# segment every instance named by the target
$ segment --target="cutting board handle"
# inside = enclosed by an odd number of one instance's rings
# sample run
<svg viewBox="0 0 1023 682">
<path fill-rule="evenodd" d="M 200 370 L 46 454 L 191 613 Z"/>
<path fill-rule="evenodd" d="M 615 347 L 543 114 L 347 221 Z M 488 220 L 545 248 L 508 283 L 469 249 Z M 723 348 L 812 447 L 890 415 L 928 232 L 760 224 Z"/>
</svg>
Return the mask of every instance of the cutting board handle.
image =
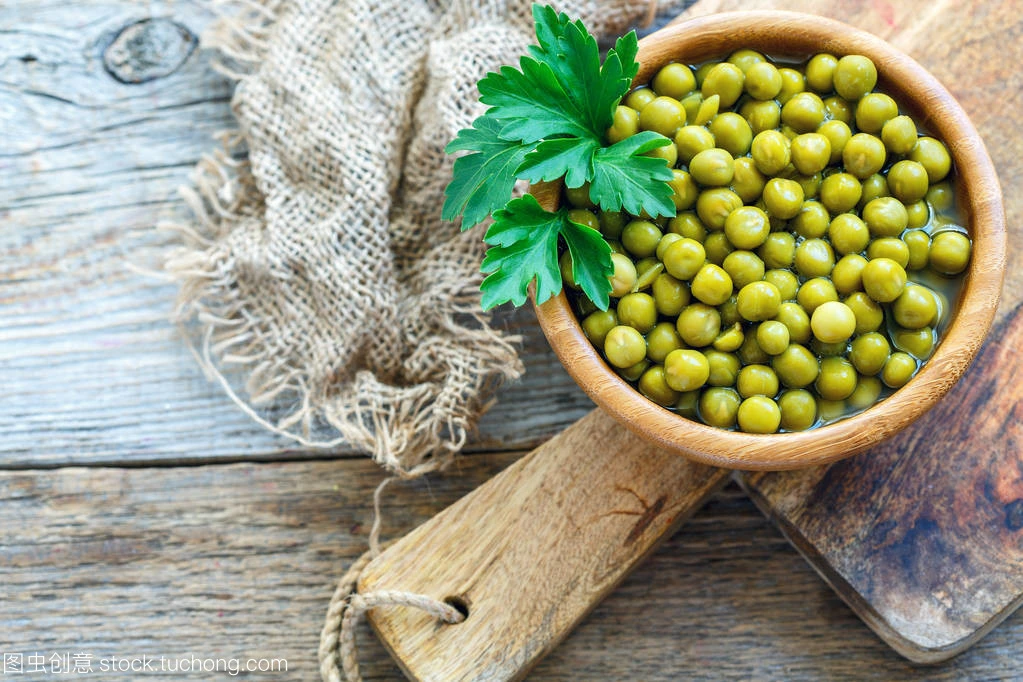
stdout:
<svg viewBox="0 0 1023 682">
<path fill-rule="evenodd" d="M 447 625 L 416 609 L 397 607 L 375 609 L 367 618 L 410 680 L 449 682 L 468 680 L 520 680 L 536 662 L 549 652 L 654 548 L 728 480 L 729 471 L 701 465 L 660 450 L 625 429 L 597 409 L 387 549 L 364 569 L 358 584 L 359 593 L 386 590 L 413 592 L 453 604 L 469 613 L 464 623 Z"/>
</svg>

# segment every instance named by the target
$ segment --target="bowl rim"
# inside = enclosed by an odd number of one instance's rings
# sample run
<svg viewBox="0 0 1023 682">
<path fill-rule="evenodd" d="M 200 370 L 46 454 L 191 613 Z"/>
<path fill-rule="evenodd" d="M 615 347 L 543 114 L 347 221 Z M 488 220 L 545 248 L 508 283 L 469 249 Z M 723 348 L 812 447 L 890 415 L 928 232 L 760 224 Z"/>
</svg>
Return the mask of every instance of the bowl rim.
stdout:
<svg viewBox="0 0 1023 682">
<path fill-rule="evenodd" d="M 993 321 L 998 306 L 1006 260 L 1005 214 L 997 175 L 977 130 L 948 90 L 919 63 L 879 37 L 835 20 L 809 14 L 769 10 L 712 14 L 674 23 L 642 38 L 637 59 L 641 66 L 633 84 L 647 83 L 657 69 L 671 61 L 698 63 L 747 46 L 774 55 L 863 54 L 874 60 L 879 72 L 878 87 L 894 96 L 902 108 L 908 108 L 916 120 L 948 145 L 956 171 L 957 197 L 964 198 L 968 231 L 975 245 L 956 312 L 933 355 L 904 387 L 857 415 L 809 431 L 763 435 L 724 430 L 687 419 L 651 402 L 610 368 L 584 334 L 563 292 L 536 307 L 539 323 L 553 350 L 574 380 L 610 416 L 651 443 L 704 464 L 744 470 L 783 470 L 825 464 L 859 453 L 900 431 L 925 413 L 959 380 L 977 353 Z M 559 203 L 560 183 L 541 183 L 529 189 L 545 208 L 552 211 Z M 912 90 L 899 84 L 912 83 Z"/>
</svg>

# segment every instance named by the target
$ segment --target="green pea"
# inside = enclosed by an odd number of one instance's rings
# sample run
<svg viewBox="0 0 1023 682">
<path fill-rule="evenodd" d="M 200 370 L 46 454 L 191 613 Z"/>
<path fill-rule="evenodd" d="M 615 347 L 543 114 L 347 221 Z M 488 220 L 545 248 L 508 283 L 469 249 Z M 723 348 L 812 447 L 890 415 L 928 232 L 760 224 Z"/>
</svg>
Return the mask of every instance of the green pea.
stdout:
<svg viewBox="0 0 1023 682">
<path fill-rule="evenodd" d="M 708 123 L 717 115 L 721 108 L 720 97 L 717 93 L 704 99 L 701 103 L 693 120 L 693 124 L 702 126 Z"/>
<path fill-rule="evenodd" d="M 726 61 L 737 66 L 745 74 L 755 65 L 766 61 L 764 55 L 752 49 L 745 48 L 736 51 L 730 55 Z"/>
<path fill-rule="evenodd" d="M 686 119 L 688 125 L 693 125 L 699 113 L 700 108 L 703 103 L 703 97 L 698 90 L 683 97 L 680 101 L 686 113 Z"/>
<path fill-rule="evenodd" d="M 947 212 L 953 207 L 954 201 L 954 193 L 951 186 L 948 182 L 939 182 L 929 187 L 925 197 L 928 202 L 936 213 L 943 213 Z"/>
<path fill-rule="evenodd" d="M 792 234 L 787 232 L 773 232 L 768 234 L 757 252 L 765 266 L 772 269 L 789 268 L 793 263 L 795 251 L 795 240 Z"/>
<path fill-rule="evenodd" d="M 737 415 L 741 400 L 737 392 L 730 388 L 720 387 L 711 387 L 702 392 L 699 401 L 699 416 L 704 423 L 714 427 L 729 429 L 735 426 L 737 419 Z"/>
<path fill-rule="evenodd" d="M 825 137 L 829 140 L 831 150 L 829 160 L 829 164 L 837 164 L 841 159 L 845 146 L 852 137 L 852 132 L 847 122 L 840 120 L 836 118 L 825 122 L 815 131 Z"/>
<path fill-rule="evenodd" d="M 782 123 L 789 126 L 797 133 L 807 133 L 817 130 L 825 118 L 825 111 L 823 102 L 819 96 L 810 92 L 802 92 L 793 95 L 782 107 L 781 117 Z"/>
<path fill-rule="evenodd" d="M 710 369 L 707 359 L 701 351 L 686 349 L 678 349 L 669 353 L 664 362 L 664 372 L 667 385 L 677 391 L 683 392 L 698 389 L 705 385 L 709 377 Z"/>
<path fill-rule="evenodd" d="M 855 253 L 849 253 L 839 259 L 831 273 L 831 279 L 837 292 L 843 296 L 862 289 L 862 271 L 867 263 L 867 259 Z"/>
<path fill-rule="evenodd" d="M 645 293 L 630 293 L 620 299 L 616 311 L 620 325 L 630 326 L 643 333 L 650 331 L 656 323 L 657 315 L 656 307 L 653 297 Z"/>
<path fill-rule="evenodd" d="M 779 104 L 784 105 L 796 94 L 805 91 L 806 85 L 804 75 L 800 72 L 794 69 L 785 67 L 778 70 L 782 78 L 782 87 L 775 99 Z"/>
<path fill-rule="evenodd" d="M 705 186 L 727 186 L 732 180 L 734 172 L 733 158 L 731 154 L 723 149 L 715 148 L 698 152 L 689 163 L 689 172 L 696 181 Z"/>
<path fill-rule="evenodd" d="M 747 433 L 762 434 L 768 434 L 777 432 L 781 418 L 780 408 L 775 401 L 768 397 L 758 395 L 745 399 L 740 405 L 737 412 L 737 422 L 740 430 Z"/>
<path fill-rule="evenodd" d="M 626 368 L 631 367 L 644 360 L 646 353 L 646 343 L 641 333 L 631 326 L 618 325 L 608 331 L 605 337 L 604 348 L 605 356 L 612 365 L 619 368 Z"/>
<path fill-rule="evenodd" d="M 907 281 L 906 272 L 900 264 L 888 258 L 878 258 L 868 262 L 862 272 L 862 279 L 865 291 L 870 298 L 880 303 L 887 303 L 895 300 L 902 293 Z"/>
<path fill-rule="evenodd" d="M 818 402 L 818 410 L 820 417 L 821 423 L 828 424 L 840 419 L 846 414 L 847 410 L 846 400 L 829 400 L 821 398 Z"/>
<path fill-rule="evenodd" d="M 865 133 L 878 133 L 882 131 L 884 125 L 898 116 L 898 106 L 894 99 L 887 95 L 882 93 L 873 92 L 865 95 L 856 103 L 855 118 L 857 128 Z"/>
<path fill-rule="evenodd" d="M 784 268 L 775 268 L 765 272 L 763 279 L 768 282 L 774 285 L 778 288 L 782 301 L 788 301 L 795 298 L 799 287 L 799 281 L 795 274 L 789 270 Z"/>
<path fill-rule="evenodd" d="M 680 336 L 685 343 L 695 348 L 699 348 L 711 345 L 720 332 L 721 324 L 721 315 L 714 307 L 701 303 L 691 303 L 680 312 L 676 322 L 676 327 Z"/>
<path fill-rule="evenodd" d="M 916 229 L 907 231 L 902 238 L 907 246 L 909 253 L 909 257 L 906 269 L 910 271 L 917 271 L 926 268 L 929 262 L 929 253 L 931 246 L 931 240 L 929 235 L 923 230 Z"/>
<path fill-rule="evenodd" d="M 767 181 L 763 191 L 763 199 L 768 212 L 771 216 L 785 220 L 795 217 L 803 206 L 804 196 L 802 187 L 795 181 L 776 177 Z"/>
<path fill-rule="evenodd" d="M 911 229 L 921 228 L 927 225 L 930 219 L 930 210 L 926 201 L 920 200 L 906 206 L 908 217 L 908 227 Z"/>
<path fill-rule="evenodd" d="M 899 199 L 892 197 L 881 197 L 872 200 L 865 205 L 862 212 L 863 219 L 869 229 L 872 236 L 879 237 L 898 237 L 908 225 L 908 213 L 904 205 Z"/>
<path fill-rule="evenodd" d="M 706 237 L 707 232 L 705 227 L 695 212 L 689 211 L 679 213 L 669 221 L 668 226 L 669 232 L 698 241 L 702 243 Z"/>
<path fill-rule="evenodd" d="M 742 206 L 732 211 L 727 217 L 724 224 L 724 231 L 730 242 L 739 249 L 753 249 L 764 243 L 770 232 L 770 224 L 767 214 L 753 206 Z"/>
<path fill-rule="evenodd" d="M 599 228 L 602 235 L 608 240 L 617 240 L 619 239 L 627 221 L 624 213 L 616 211 L 603 211 L 598 215 Z"/>
<path fill-rule="evenodd" d="M 804 308 L 808 315 L 812 315 L 820 305 L 838 300 L 838 294 L 832 281 L 826 277 L 814 277 L 806 281 L 799 288 L 796 299 L 799 304 Z"/>
<path fill-rule="evenodd" d="M 663 261 L 665 253 L 671 245 L 681 240 L 682 236 L 673 232 L 668 232 L 663 235 L 659 241 L 655 251 L 655 255 L 658 260 Z"/>
<path fill-rule="evenodd" d="M 666 144 L 652 149 L 642 154 L 644 157 L 658 158 L 663 159 L 669 168 L 673 168 L 676 164 L 678 159 L 678 154 L 677 147 L 668 140 Z M 645 218 L 647 216 L 643 214 Z"/>
<path fill-rule="evenodd" d="M 751 154 L 757 168 L 762 173 L 769 176 L 776 175 L 788 165 L 791 159 L 790 141 L 785 135 L 776 130 L 764 130 L 754 137 L 751 144 Z"/>
<path fill-rule="evenodd" d="M 826 168 L 830 160 L 831 154 L 831 144 L 829 138 L 822 134 L 812 132 L 799 135 L 791 142 L 791 160 L 796 169 L 804 175 L 811 175 L 819 172 Z"/>
<path fill-rule="evenodd" d="M 927 359 L 933 350 L 936 340 L 934 331 L 932 327 L 922 327 L 918 329 L 910 329 L 896 328 L 892 333 L 892 340 L 896 348 L 907 353 L 921 360 Z"/>
<path fill-rule="evenodd" d="M 590 198 L 589 193 L 590 187 L 590 183 L 584 183 L 581 187 L 573 188 L 565 187 L 565 195 L 570 205 L 576 208 L 593 209 L 595 205 Z"/>
<path fill-rule="evenodd" d="M 852 210 L 858 203 L 862 195 L 862 187 L 857 177 L 849 173 L 835 173 L 824 178 L 819 193 L 821 203 L 833 214 L 843 213 Z"/>
<path fill-rule="evenodd" d="M 881 170 L 884 165 L 887 153 L 883 143 L 878 137 L 865 133 L 857 133 L 851 137 L 844 147 L 842 157 L 845 170 L 860 179 L 864 179 Z"/>
<path fill-rule="evenodd" d="M 828 210 L 821 202 L 811 201 L 806 201 L 791 222 L 791 227 L 799 235 L 808 239 L 823 237 L 828 231 L 831 218 Z"/>
<path fill-rule="evenodd" d="M 869 332 L 859 336 L 852 341 L 849 358 L 858 372 L 864 375 L 875 375 L 882 370 L 891 352 L 890 344 L 885 336 L 876 332 Z"/>
<path fill-rule="evenodd" d="M 750 150 L 753 134 L 749 124 L 741 115 L 733 112 L 724 112 L 717 115 L 709 124 L 709 131 L 713 134 L 717 146 L 733 156 L 742 156 Z"/>
<path fill-rule="evenodd" d="M 688 280 L 694 277 L 706 261 L 706 252 L 703 244 L 693 239 L 683 237 L 672 242 L 663 252 L 662 260 L 667 273 L 680 280 Z"/>
<path fill-rule="evenodd" d="M 715 350 L 708 350 L 703 352 L 709 364 L 709 376 L 706 385 L 719 387 L 734 386 L 736 382 L 741 366 L 739 359 L 734 353 Z"/>
<path fill-rule="evenodd" d="M 608 140 L 613 144 L 621 141 L 636 134 L 639 130 L 639 112 L 627 106 L 620 105 L 617 106 L 613 116 L 613 123 L 606 133 Z"/>
<path fill-rule="evenodd" d="M 657 245 L 662 235 L 661 231 L 655 223 L 645 220 L 635 220 L 628 223 L 623 230 L 621 240 L 628 252 L 639 258 L 649 257 L 655 254 Z"/>
<path fill-rule="evenodd" d="M 671 388 L 667 383 L 665 369 L 660 365 L 654 365 L 643 373 L 638 382 L 638 388 L 641 393 L 656 404 L 667 407 L 673 405 L 678 399 L 681 393 Z"/>
<path fill-rule="evenodd" d="M 825 277 L 831 273 L 835 263 L 834 251 L 829 243 L 821 239 L 806 239 L 795 248 L 794 264 L 797 272 L 802 276 L 808 278 Z"/>
<path fill-rule="evenodd" d="M 652 88 L 659 95 L 664 95 L 680 100 L 696 88 L 696 79 L 694 73 L 687 65 L 679 63 L 670 63 L 661 68 L 651 81 Z"/>
<path fill-rule="evenodd" d="M 912 377 L 915 373 L 918 367 L 917 360 L 908 354 L 903 352 L 895 352 L 890 355 L 882 371 L 881 378 L 885 385 L 896 389 L 905 385 Z"/>
<path fill-rule="evenodd" d="M 826 115 L 830 121 L 835 121 L 845 124 L 846 128 L 853 122 L 854 115 L 853 108 L 847 100 L 838 96 L 834 96 L 824 99 L 824 104 Z M 826 121 L 822 126 L 826 125 L 829 121 Z"/>
<path fill-rule="evenodd" d="M 672 179 L 668 183 L 672 190 L 672 201 L 677 210 L 685 210 L 691 208 L 695 203 L 699 193 L 699 189 L 690 173 L 684 170 L 678 169 L 672 169 Z M 670 148 L 674 149 L 674 144 Z"/>
<path fill-rule="evenodd" d="M 733 284 L 727 272 L 720 267 L 711 263 L 706 263 L 699 270 L 693 278 L 690 287 L 692 295 L 705 304 L 713 306 L 725 302 L 731 295 L 733 288 Z"/>
<path fill-rule="evenodd" d="M 586 336 L 595 347 L 603 347 L 608 332 L 614 327 L 618 325 L 618 321 L 615 311 L 611 310 L 602 311 L 598 310 L 587 315 L 582 322 L 582 328 Z"/>
<path fill-rule="evenodd" d="M 779 385 L 778 377 L 773 369 L 767 365 L 757 364 L 751 364 L 742 368 L 738 375 L 736 387 L 741 397 L 746 398 L 755 395 L 761 395 L 771 397 L 778 393 Z"/>
<path fill-rule="evenodd" d="M 889 170 L 887 176 L 888 185 L 892 195 L 907 205 L 922 200 L 926 194 L 929 184 L 928 173 L 922 164 L 910 159 L 906 159 L 896 162 Z"/>
<path fill-rule="evenodd" d="M 932 240 L 929 253 L 930 266 L 936 271 L 945 275 L 955 275 L 964 271 L 969 263 L 972 248 L 969 238 L 960 232 L 949 230 L 936 233 Z"/>
<path fill-rule="evenodd" d="M 650 366 L 651 363 L 648 360 L 644 359 L 634 365 L 627 367 L 618 369 L 617 371 L 620 376 L 631 382 L 637 381 Z"/>
<path fill-rule="evenodd" d="M 787 349 L 772 359 L 771 364 L 782 384 L 788 388 L 803 388 L 811 384 L 817 379 L 819 372 L 818 359 L 805 347 L 796 343 L 790 343 Z"/>
<path fill-rule="evenodd" d="M 810 342 L 812 335 L 809 315 L 798 303 L 790 302 L 783 302 L 779 307 L 778 313 L 774 319 L 784 324 L 789 332 L 791 342 L 805 345 Z"/>
<path fill-rule="evenodd" d="M 646 334 L 647 350 L 647 358 L 655 363 L 662 363 L 668 354 L 672 351 L 683 347 L 683 343 L 675 328 L 674 324 L 670 322 L 659 322 Z"/>
<path fill-rule="evenodd" d="M 675 134 L 674 139 L 679 160 L 684 164 L 689 164 L 693 157 L 700 152 L 714 148 L 715 142 L 712 133 L 702 126 L 692 125 L 685 125 Z"/>
<path fill-rule="evenodd" d="M 873 90 L 877 82 L 877 71 L 875 66 L 869 58 L 859 55 L 848 55 L 840 58 L 833 73 L 834 89 L 839 95 L 848 100 L 856 100 Z"/>
<path fill-rule="evenodd" d="M 733 281 L 733 287 L 740 289 L 750 283 L 763 279 L 765 272 L 764 262 L 753 252 L 744 250 L 736 250 L 727 255 L 721 266 Z"/>
<path fill-rule="evenodd" d="M 715 65 L 708 71 L 703 81 L 701 91 L 705 99 L 717 94 L 720 98 L 720 106 L 724 108 L 731 107 L 743 92 L 745 76 L 740 68 L 725 61 Z"/>
<path fill-rule="evenodd" d="M 711 230 L 722 230 L 727 216 L 734 210 L 742 206 L 743 202 L 741 198 L 729 189 L 721 188 L 713 188 L 702 192 L 697 201 L 697 214 L 706 227 Z"/>
<path fill-rule="evenodd" d="M 751 203 L 760 198 L 767 181 L 763 174 L 757 169 L 754 160 L 750 157 L 742 157 L 734 160 L 733 165 L 733 175 L 731 190 L 739 196 L 743 202 Z"/>
<path fill-rule="evenodd" d="M 730 353 L 739 350 L 742 346 L 745 340 L 745 336 L 740 323 L 736 322 L 726 329 L 720 332 L 712 344 L 715 350 Z"/>
<path fill-rule="evenodd" d="M 723 232 L 715 232 L 708 235 L 704 243 L 705 249 L 707 253 L 707 261 L 716 265 L 723 265 L 723 261 L 729 254 L 735 250 L 726 236 Z"/>
<path fill-rule="evenodd" d="M 672 138 L 685 125 L 686 119 L 685 109 L 677 99 L 659 95 L 640 110 L 639 121 L 639 126 L 643 130 L 656 132 L 667 137 Z"/>
<path fill-rule="evenodd" d="M 785 324 L 775 320 L 768 320 L 760 324 L 757 329 L 757 343 L 768 355 L 777 355 L 784 351 L 788 346 L 790 342 L 790 334 Z"/>
<path fill-rule="evenodd" d="M 920 137 L 909 155 L 910 160 L 920 163 L 925 168 L 930 183 L 937 183 L 944 179 L 948 174 L 951 168 L 951 159 L 948 150 L 942 142 L 930 137 Z"/>
<path fill-rule="evenodd" d="M 744 340 L 737 353 L 743 365 L 750 365 L 765 364 L 770 362 L 770 357 L 759 345 L 755 333 L 749 333 L 745 335 Z"/>
<path fill-rule="evenodd" d="M 610 279 L 612 288 L 611 292 L 611 296 L 619 298 L 632 291 L 638 279 L 638 275 L 633 261 L 627 256 L 617 253 L 613 253 L 611 257 L 613 269 L 613 273 Z"/>
<path fill-rule="evenodd" d="M 891 196 L 887 183 L 887 179 L 881 173 L 875 173 L 864 180 L 861 184 L 863 190 L 859 204 L 861 209 L 874 199 Z"/>
<path fill-rule="evenodd" d="M 809 429 L 817 420 L 817 402 L 814 396 L 808 391 L 801 389 L 785 390 L 779 398 L 778 405 L 781 413 L 780 418 L 780 427 L 787 431 L 801 431 Z"/>
<path fill-rule="evenodd" d="M 810 344 L 810 349 L 820 358 L 835 356 L 843 356 L 847 354 L 849 344 L 848 340 L 828 343 L 814 337 Z"/>
<path fill-rule="evenodd" d="M 937 300 L 931 290 L 924 286 L 912 283 L 908 283 L 893 304 L 892 310 L 895 321 L 902 327 L 908 329 L 918 329 L 932 325 L 938 314 L 938 305 Z"/>
<path fill-rule="evenodd" d="M 857 381 L 857 373 L 852 363 L 841 357 L 826 357 L 821 360 L 820 367 L 820 372 L 815 384 L 815 388 L 820 396 L 826 400 L 843 400 L 851 395 L 855 389 Z"/>
<path fill-rule="evenodd" d="M 781 107 L 775 100 L 762 101 L 748 100 L 740 107 L 740 113 L 747 121 L 754 136 L 763 131 L 775 129 L 780 125 Z"/>
<path fill-rule="evenodd" d="M 690 293 L 688 287 L 685 283 L 666 273 L 661 273 L 653 282 L 651 290 L 658 313 L 665 316 L 677 316 L 690 301 Z"/>
<path fill-rule="evenodd" d="M 737 305 L 739 313 L 744 319 L 751 321 L 761 321 L 770 319 L 777 315 L 781 302 L 781 295 L 776 286 L 766 281 L 760 281 L 747 284 L 740 290 L 737 296 Z"/>
<path fill-rule="evenodd" d="M 881 137 L 888 151 L 893 154 L 902 155 L 909 154 L 917 143 L 918 135 L 916 125 L 910 116 L 900 115 L 886 121 L 881 130 Z"/>
<path fill-rule="evenodd" d="M 827 301 L 818 306 L 811 315 L 811 328 L 815 337 L 825 343 L 837 343 L 844 342 L 852 336 L 856 327 L 856 320 L 854 312 L 842 302 L 836 301 Z"/>
<path fill-rule="evenodd" d="M 823 175 L 820 171 L 811 175 L 805 175 L 799 174 L 789 178 L 798 184 L 802 189 L 804 197 L 808 199 L 816 198 L 819 194 L 819 190 L 823 180 Z"/>
<path fill-rule="evenodd" d="M 871 376 L 860 376 L 856 388 L 847 400 L 848 405 L 853 411 L 857 411 L 865 409 L 876 403 L 880 396 L 882 389 L 882 383 L 877 377 Z"/>
<path fill-rule="evenodd" d="M 888 258 L 896 262 L 905 269 L 907 268 L 909 261 L 910 254 L 908 245 L 901 239 L 894 237 L 883 237 L 872 241 L 867 249 L 867 256 L 869 259 Z"/>
<path fill-rule="evenodd" d="M 575 281 L 570 253 L 566 251 L 559 256 L 558 262 L 560 274 L 564 285 L 573 290 L 579 290 L 579 286 Z"/>
<path fill-rule="evenodd" d="M 680 393 L 679 398 L 676 402 L 674 408 L 677 413 L 689 419 L 699 419 L 698 410 L 699 401 L 702 391 L 698 389 L 697 390 Z"/>
<path fill-rule="evenodd" d="M 832 221 L 828 229 L 828 237 L 835 252 L 841 254 L 852 254 L 862 252 L 870 242 L 870 232 L 866 223 L 853 213 L 843 213 L 836 216 Z"/>
<path fill-rule="evenodd" d="M 762 61 L 752 65 L 746 70 L 744 86 L 747 93 L 756 100 L 772 100 L 780 93 L 782 86 L 782 76 L 774 65 L 766 61 Z"/>
<path fill-rule="evenodd" d="M 853 312 L 856 318 L 856 326 L 855 333 L 860 334 L 879 330 L 884 321 L 884 312 L 881 306 L 864 292 L 857 291 L 851 294 L 843 301 Z"/>
<path fill-rule="evenodd" d="M 833 76 L 839 60 L 833 55 L 826 53 L 820 53 L 813 56 L 808 62 L 805 68 L 807 86 L 818 93 L 823 94 L 831 92 L 833 88 Z"/>
<path fill-rule="evenodd" d="M 641 87 L 630 92 L 625 99 L 624 104 L 633 109 L 640 112 L 658 96 L 651 88 Z"/>
</svg>

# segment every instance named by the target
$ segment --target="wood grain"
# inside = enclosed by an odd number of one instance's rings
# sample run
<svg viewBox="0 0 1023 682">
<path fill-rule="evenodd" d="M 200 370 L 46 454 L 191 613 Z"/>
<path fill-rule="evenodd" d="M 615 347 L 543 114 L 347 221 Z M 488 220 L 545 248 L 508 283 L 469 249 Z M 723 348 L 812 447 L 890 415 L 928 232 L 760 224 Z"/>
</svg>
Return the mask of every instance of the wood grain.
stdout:
<svg viewBox="0 0 1023 682">
<path fill-rule="evenodd" d="M 109 656 L 281 657 L 289 662 L 288 674 L 252 676 L 254 680 L 317 680 L 316 646 L 327 603 L 340 572 L 363 551 L 371 512 L 364 501 L 380 479 L 379 467 L 366 460 L 146 468 L 73 468 L 0 472 L 0 652 L 77 651 Z M 1023 613 L 1013 616 L 970 651 L 940 667 L 913 667 L 877 639 L 819 578 L 735 486 L 718 495 L 620 585 L 528 678 L 534 682 L 715 680 L 851 680 L 908 681 L 1016 680 L 1023 651 Z M 463 458 L 460 471 L 414 482 L 393 483 L 384 499 L 385 537 L 400 536 L 517 460 L 519 452 Z M 366 680 L 398 682 L 404 678 L 367 625 L 356 634 Z M 142 675 L 135 679 L 218 682 L 244 678 L 221 673 Z M 95 674 L 82 677 L 103 682 L 134 677 Z"/>
<path fill-rule="evenodd" d="M 594 411 L 395 544 L 367 566 L 358 583 L 360 593 L 399 589 L 467 605 L 469 618 L 459 625 L 443 626 L 427 614 L 409 609 L 378 609 L 369 613 L 370 621 L 409 679 L 436 682 L 520 680 L 541 658 L 551 651 L 661 540 L 704 504 L 708 496 L 728 481 L 728 471 L 700 465 L 658 449 L 611 421 L 600 409 Z"/>
</svg>

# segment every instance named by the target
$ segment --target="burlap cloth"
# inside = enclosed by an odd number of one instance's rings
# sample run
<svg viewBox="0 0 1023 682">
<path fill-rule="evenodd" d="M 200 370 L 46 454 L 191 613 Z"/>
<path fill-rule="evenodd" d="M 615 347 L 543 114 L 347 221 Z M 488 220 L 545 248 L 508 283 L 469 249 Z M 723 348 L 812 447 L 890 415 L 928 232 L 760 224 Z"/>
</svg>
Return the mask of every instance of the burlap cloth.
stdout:
<svg viewBox="0 0 1023 682">
<path fill-rule="evenodd" d="M 482 246 L 479 229 L 463 233 L 439 216 L 453 161 L 442 149 L 482 111 L 475 84 L 486 73 L 516 59 L 534 39 L 529 1 L 319 0 L 232 2 L 219 5 L 223 15 L 202 40 L 217 51 L 219 69 L 238 80 L 232 103 L 239 129 L 224 135 L 223 146 L 197 165 L 194 187 L 184 190 L 195 216 L 167 267 L 181 284 L 178 315 L 191 331 L 201 362 L 243 408 L 268 427 L 313 447 L 345 445 L 365 451 L 393 473 L 410 477 L 445 465 L 463 444 L 500 383 L 523 372 L 513 339 L 494 327 L 478 303 Z M 568 1 L 555 4 L 601 36 L 615 35 L 651 16 L 657 5 L 649 0 Z"/>
</svg>

